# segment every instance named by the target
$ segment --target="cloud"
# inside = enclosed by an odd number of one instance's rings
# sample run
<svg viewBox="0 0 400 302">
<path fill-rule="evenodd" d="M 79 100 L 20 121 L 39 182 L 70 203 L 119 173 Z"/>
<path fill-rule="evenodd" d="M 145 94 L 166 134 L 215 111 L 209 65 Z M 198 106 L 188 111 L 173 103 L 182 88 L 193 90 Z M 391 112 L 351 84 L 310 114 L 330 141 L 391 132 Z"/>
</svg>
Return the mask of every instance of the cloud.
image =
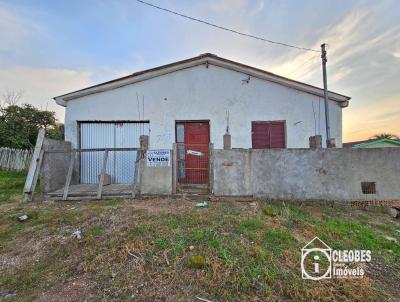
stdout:
<svg viewBox="0 0 400 302">
<path fill-rule="evenodd" d="M 21 103 L 30 103 L 40 108 L 55 111 L 59 120 L 64 121 L 64 112 L 63 108 L 57 105 L 51 98 L 61 94 L 77 90 L 93 84 L 92 78 L 92 73 L 88 71 L 81 71 L 65 69 L 34 68 L 24 67 L 13 67 L 11 68 L 4 68 L 0 69 L 0 93 L 4 92 L 8 90 L 20 91 L 24 92 Z"/>
<path fill-rule="evenodd" d="M 366 58 L 370 54 L 369 63 L 378 62 L 377 55 L 381 54 L 394 47 L 393 42 L 400 39 L 400 26 L 397 25 L 382 29 L 374 25 L 380 22 L 381 16 L 370 9 L 364 8 L 357 8 L 343 16 L 340 21 L 321 29 L 316 43 L 310 47 L 316 49 L 320 49 L 320 41 L 324 41 L 328 43 L 327 47 L 328 55 L 328 71 L 332 76 L 330 79 L 330 84 L 335 84 L 354 72 L 359 72 L 359 68 L 354 65 Z M 299 66 L 311 58 L 312 54 L 305 52 L 286 55 L 277 60 L 271 71 L 284 75 L 289 74 Z M 317 78 L 319 85 L 320 69 L 320 60 L 312 60 L 293 75 L 298 80 L 315 82 Z M 393 50 L 393 57 L 400 56 L 400 52 Z M 375 57 L 375 61 L 370 59 Z"/>
<path fill-rule="evenodd" d="M 355 42 L 361 39 L 363 35 L 362 30 L 362 25 L 368 17 L 368 11 L 357 10 L 349 13 L 343 17 L 341 21 L 333 25 L 327 26 L 321 30 L 318 37 L 317 41 L 326 41 L 330 43 L 327 45 L 328 57 L 328 61 L 329 67 L 339 63 L 345 59 L 356 53 L 358 49 Z M 301 80 L 305 81 L 311 78 L 316 72 L 320 73 L 320 65 L 317 69 L 315 63 L 320 62 L 319 55 L 316 55 L 309 52 L 296 52 L 285 56 L 281 56 L 280 60 L 272 67 L 272 71 L 279 74 L 286 75 L 290 73 L 304 63 L 310 61 L 310 64 L 307 64 L 293 75 L 299 79 L 301 74 Z M 319 50 L 321 43 L 317 42 L 310 46 L 310 48 Z M 343 76 L 337 76 L 337 80 L 343 79 Z M 347 74 L 351 71 L 347 68 L 345 74 Z M 309 60 L 312 58 L 316 58 L 314 60 Z"/>
</svg>

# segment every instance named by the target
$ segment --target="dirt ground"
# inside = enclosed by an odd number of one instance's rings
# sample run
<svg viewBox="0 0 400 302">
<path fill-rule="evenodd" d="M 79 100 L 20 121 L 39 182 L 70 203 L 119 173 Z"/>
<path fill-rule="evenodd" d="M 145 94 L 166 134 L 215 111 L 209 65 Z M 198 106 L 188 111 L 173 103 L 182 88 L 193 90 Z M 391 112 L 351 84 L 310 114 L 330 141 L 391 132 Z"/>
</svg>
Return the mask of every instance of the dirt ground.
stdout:
<svg viewBox="0 0 400 302">
<path fill-rule="evenodd" d="M 193 196 L 182 196 L 175 198 L 147 198 L 131 200 L 113 200 L 82 202 L 47 202 L 26 204 L 14 199 L 0 203 L 0 300 L 19 301 L 202 301 L 197 297 L 213 301 L 330 301 L 343 300 L 366 301 L 399 301 L 400 267 L 400 223 L 381 209 L 356 209 L 346 206 L 322 203 L 307 203 Z M 336 248 L 347 249 L 372 249 L 373 261 L 365 266 L 366 276 L 359 280 L 333 280 L 313 281 L 301 279 L 300 262 L 301 247 L 316 236 L 321 236 Z M 196 207 L 196 201 L 208 200 L 210 206 L 202 208 Z M 22 224 L 15 219 L 25 212 L 30 218 Z M 81 232 L 81 240 L 72 234 L 77 230 Z M 193 263 L 196 255 L 202 261 Z"/>
</svg>

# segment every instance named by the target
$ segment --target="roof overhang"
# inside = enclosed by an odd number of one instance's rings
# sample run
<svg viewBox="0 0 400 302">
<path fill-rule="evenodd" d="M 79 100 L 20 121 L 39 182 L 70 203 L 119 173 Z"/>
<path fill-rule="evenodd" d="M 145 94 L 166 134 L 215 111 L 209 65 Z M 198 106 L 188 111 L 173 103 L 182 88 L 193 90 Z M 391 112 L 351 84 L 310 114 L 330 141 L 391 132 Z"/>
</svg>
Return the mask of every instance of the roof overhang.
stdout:
<svg viewBox="0 0 400 302">
<path fill-rule="evenodd" d="M 120 78 L 100 84 L 62 95 L 54 98 L 57 104 L 66 107 L 68 101 L 85 96 L 110 90 L 150 79 L 170 73 L 200 65 L 213 65 L 238 72 L 263 80 L 275 83 L 294 89 L 322 97 L 324 96 L 324 90 L 318 87 L 303 83 L 243 64 L 222 58 L 212 54 L 205 54 L 197 57 L 150 69 L 139 72 Z M 333 101 L 338 102 L 341 108 L 347 107 L 350 99 L 350 97 L 329 91 L 328 98 Z"/>
</svg>

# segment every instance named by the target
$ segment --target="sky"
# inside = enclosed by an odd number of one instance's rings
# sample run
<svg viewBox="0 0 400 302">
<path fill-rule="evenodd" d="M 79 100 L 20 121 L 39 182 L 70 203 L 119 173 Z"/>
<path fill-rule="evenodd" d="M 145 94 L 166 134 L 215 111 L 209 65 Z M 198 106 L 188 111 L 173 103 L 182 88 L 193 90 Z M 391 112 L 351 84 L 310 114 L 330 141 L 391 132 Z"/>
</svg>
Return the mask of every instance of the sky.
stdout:
<svg viewBox="0 0 400 302">
<path fill-rule="evenodd" d="M 311 84 L 322 87 L 321 61 L 318 53 L 298 50 L 271 44 L 226 32 L 148 7 L 133 0 L 71 0 L 67 1 L 39 0 L 0 1 L 0 95 L 12 91 L 23 91 L 22 103 L 30 103 L 40 108 L 55 111 L 60 122 L 63 122 L 64 109 L 54 103 L 52 97 L 145 69 L 192 57 L 207 52 Z M 343 128 L 344 142 L 366 139 L 377 133 L 386 132 L 400 135 L 400 0 L 364 0 L 360 1 L 308 0 L 299 1 L 287 0 L 147 0 L 157 5 L 243 32 L 286 43 L 319 50 L 321 43 L 328 43 L 328 89 L 352 97 L 348 108 L 343 109 Z"/>
</svg>

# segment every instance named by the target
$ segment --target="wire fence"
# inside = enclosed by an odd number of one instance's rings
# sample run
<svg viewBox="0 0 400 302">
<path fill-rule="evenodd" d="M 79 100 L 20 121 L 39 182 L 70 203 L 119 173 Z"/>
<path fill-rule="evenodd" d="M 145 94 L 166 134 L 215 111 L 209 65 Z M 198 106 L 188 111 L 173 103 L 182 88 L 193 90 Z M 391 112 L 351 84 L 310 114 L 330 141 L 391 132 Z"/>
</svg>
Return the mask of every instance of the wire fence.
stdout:
<svg viewBox="0 0 400 302">
<path fill-rule="evenodd" d="M 26 171 L 29 167 L 30 162 L 32 158 L 33 150 L 27 150 L 8 148 L 0 148 L 0 169 L 3 170 L 22 171 Z"/>
</svg>

